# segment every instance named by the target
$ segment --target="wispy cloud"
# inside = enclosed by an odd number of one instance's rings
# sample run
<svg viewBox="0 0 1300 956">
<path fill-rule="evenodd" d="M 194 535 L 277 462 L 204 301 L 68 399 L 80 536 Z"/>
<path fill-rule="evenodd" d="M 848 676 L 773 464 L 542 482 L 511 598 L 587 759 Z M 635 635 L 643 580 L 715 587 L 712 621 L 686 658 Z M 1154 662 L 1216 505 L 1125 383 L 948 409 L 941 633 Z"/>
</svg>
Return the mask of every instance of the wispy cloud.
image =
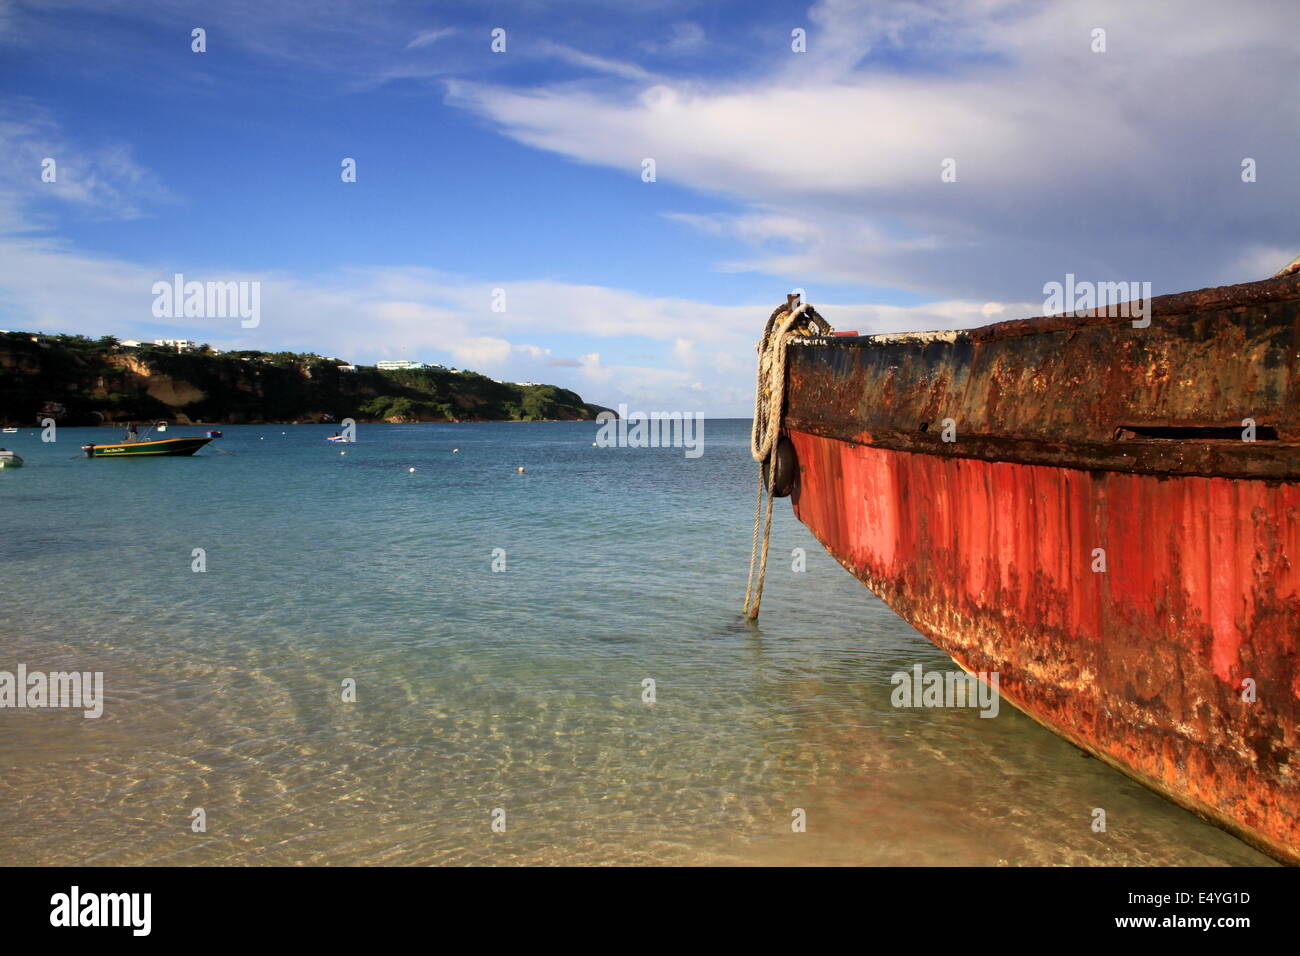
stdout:
<svg viewBox="0 0 1300 956">
<path fill-rule="evenodd" d="M 129 145 L 119 140 L 94 143 L 77 142 L 68 137 L 47 111 L 24 99 L 0 102 L 0 227 L 18 231 L 52 227 L 51 214 L 61 207 L 95 218 L 128 220 L 142 218 L 161 206 L 178 200 L 150 169 L 137 162 Z"/>
<path fill-rule="evenodd" d="M 653 39 L 642 42 L 642 47 L 653 54 L 675 56 L 693 53 L 704 48 L 706 44 L 706 33 L 699 24 L 692 22 L 681 22 L 673 25 L 668 38 L 663 40 Z"/>
<path fill-rule="evenodd" d="M 440 28 L 421 31 L 407 44 L 406 49 L 414 49 L 428 46 L 440 40 L 457 34 L 457 29 L 453 27 Z"/>
<path fill-rule="evenodd" d="M 631 80 L 648 81 L 652 79 L 652 74 L 634 63 L 625 62 L 595 55 L 566 45 L 547 40 L 538 40 L 530 48 L 543 56 L 550 57 L 583 69 Z"/>
</svg>

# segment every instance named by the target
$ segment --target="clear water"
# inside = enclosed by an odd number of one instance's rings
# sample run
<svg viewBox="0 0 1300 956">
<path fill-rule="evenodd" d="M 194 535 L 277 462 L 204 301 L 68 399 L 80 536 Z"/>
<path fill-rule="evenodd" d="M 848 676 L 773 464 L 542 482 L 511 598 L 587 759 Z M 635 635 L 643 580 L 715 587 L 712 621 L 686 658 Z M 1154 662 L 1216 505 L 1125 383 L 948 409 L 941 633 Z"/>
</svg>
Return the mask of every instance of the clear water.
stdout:
<svg viewBox="0 0 1300 956">
<path fill-rule="evenodd" d="M 835 563 L 779 501 L 761 623 L 752 627 L 739 618 L 748 563 L 755 478 L 745 421 L 708 421 L 704 457 L 689 461 L 679 449 L 595 449 L 593 423 L 361 426 L 355 446 L 327 444 L 328 426 L 226 426 L 220 454 L 142 461 L 72 460 L 83 440 L 115 440 L 106 429 L 62 429 L 57 444 L 42 444 L 30 429 L 0 440 L 27 458 L 27 468 L 0 472 L 0 669 L 104 671 L 107 703 L 98 721 L 65 711 L 0 710 L 0 864 L 507 864 L 514 863 L 1155 864 L 1262 864 L 1269 860 L 1073 748 L 1006 706 L 994 720 L 970 710 L 893 709 L 889 676 L 916 663 L 947 670 L 952 664 Z M 792 572 L 791 549 L 807 549 L 807 572 Z M 205 809 L 207 832 L 191 832 L 191 810 Z M 1107 833 L 1091 831 L 1094 807 L 1106 809 Z M 191 571 L 193 548 L 206 549 L 207 572 Z M 807 832 L 791 832 L 793 809 L 807 812 Z M 506 572 L 492 572 L 493 548 L 506 549 Z M 656 703 L 642 702 L 643 679 L 656 680 Z M 356 680 L 357 702 L 342 701 L 343 679 Z M 506 832 L 492 832 L 493 809 L 505 809 Z"/>
</svg>

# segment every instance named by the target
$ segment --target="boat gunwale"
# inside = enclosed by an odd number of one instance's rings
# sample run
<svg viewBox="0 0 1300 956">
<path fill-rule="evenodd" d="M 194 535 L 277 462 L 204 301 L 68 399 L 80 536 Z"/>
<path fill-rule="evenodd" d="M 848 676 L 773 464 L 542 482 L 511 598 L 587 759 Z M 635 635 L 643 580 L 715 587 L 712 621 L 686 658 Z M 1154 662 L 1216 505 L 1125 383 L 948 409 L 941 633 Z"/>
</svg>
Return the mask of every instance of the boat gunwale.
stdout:
<svg viewBox="0 0 1300 956">
<path fill-rule="evenodd" d="M 107 443 L 101 444 L 89 442 L 83 447 L 100 448 L 133 448 L 163 444 L 195 441 L 204 442 L 214 440 L 203 436 L 188 436 L 165 439 L 130 442 Z"/>
<path fill-rule="evenodd" d="M 1132 324 L 1133 318 L 1126 307 L 1130 302 L 1092 309 L 1079 316 L 1069 313 L 1013 319 L 967 329 L 940 329 L 910 332 L 883 332 L 861 335 L 811 335 L 794 337 L 791 345 L 832 345 L 844 347 L 880 347 L 899 344 L 960 343 L 980 343 L 1035 334 L 1080 330 L 1084 328 Z M 1178 317 L 1192 313 L 1250 307 L 1273 302 L 1300 299 L 1300 273 L 1250 282 L 1161 295 L 1149 300 L 1147 317 L 1153 319 L 1158 316 Z"/>
</svg>

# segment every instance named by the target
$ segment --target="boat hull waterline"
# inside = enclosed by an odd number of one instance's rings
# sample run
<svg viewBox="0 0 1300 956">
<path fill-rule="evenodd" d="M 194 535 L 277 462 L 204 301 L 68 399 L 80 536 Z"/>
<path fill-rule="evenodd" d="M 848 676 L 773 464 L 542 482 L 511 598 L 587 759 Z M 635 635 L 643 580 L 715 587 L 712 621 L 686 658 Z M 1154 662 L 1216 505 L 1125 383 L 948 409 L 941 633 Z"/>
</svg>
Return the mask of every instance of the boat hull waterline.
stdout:
<svg viewBox="0 0 1300 956">
<path fill-rule="evenodd" d="M 1291 758 L 1300 743 L 1300 432 L 1294 341 L 1300 341 L 1300 280 L 1286 279 L 1155 299 L 1150 329 L 1102 316 L 1029 320 L 959 334 L 812 340 L 790 348 L 785 425 L 799 464 L 793 499 L 796 514 L 840 563 L 967 671 L 999 674 L 999 692 L 1016 707 L 1088 752 L 1278 859 L 1300 864 L 1300 782 Z M 1269 438 L 1252 441 L 1220 437 L 1246 419 Z"/>
<path fill-rule="evenodd" d="M 89 458 L 124 458 L 178 456 L 190 456 L 213 439 L 206 437 L 188 437 L 112 444 L 87 444 L 82 446 L 83 453 Z"/>
</svg>

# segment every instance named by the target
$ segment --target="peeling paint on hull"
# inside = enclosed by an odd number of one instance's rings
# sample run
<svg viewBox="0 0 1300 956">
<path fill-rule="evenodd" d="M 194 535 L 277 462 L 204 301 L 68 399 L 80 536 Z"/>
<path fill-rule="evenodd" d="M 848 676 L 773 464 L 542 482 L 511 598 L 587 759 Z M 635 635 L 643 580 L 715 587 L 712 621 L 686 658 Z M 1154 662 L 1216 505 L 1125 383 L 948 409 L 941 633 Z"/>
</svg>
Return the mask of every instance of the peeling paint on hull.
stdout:
<svg viewBox="0 0 1300 956">
<path fill-rule="evenodd" d="M 1160 444 L 1147 451 L 1083 432 L 1064 443 L 986 418 L 964 446 L 916 435 L 916 423 L 946 411 L 920 383 L 937 382 L 963 395 L 1009 372 L 1006 352 L 982 357 L 976 343 L 889 343 L 881 355 L 846 357 L 830 342 L 792 349 L 786 429 L 799 459 L 794 511 L 840 563 L 969 672 L 998 671 L 1001 695 L 1030 716 L 1088 751 L 1278 859 L 1300 864 L 1300 780 L 1292 760 L 1300 738 L 1300 484 L 1293 441 L 1246 447 L 1242 442 Z M 1194 312 L 1195 334 L 1211 340 L 1230 325 L 1282 343 L 1288 361 L 1281 373 L 1262 350 L 1260 367 L 1274 379 L 1253 398 L 1225 397 L 1230 416 L 1241 413 L 1236 403 L 1263 405 L 1285 439 L 1295 432 L 1289 365 L 1294 352 L 1298 285 L 1287 285 L 1281 301 L 1265 300 L 1263 318 L 1234 314 L 1219 322 Z M 1120 378 L 1113 352 L 1076 355 L 1076 370 L 1090 362 Z M 913 392 L 896 389 L 900 369 L 911 359 Z M 1215 374 L 1263 378 L 1258 369 L 1220 369 Z M 1187 335 L 1167 312 L 1165 336 Z M 1141 421 L 1133 407 L 1116 409 L 1117 417 Z M 1105 571 L 1094 570 L 1097 548 L 1105 549 Z M 891 389 L 892 406 L 881 410 L 880 394 Z M 1138 361 L 1128 367 L 1135 379 L 1146 374 Z M 1201 473 L 1226 460 L 1225 474 Z M 1090 406 L 1077 415 L 1083 424 L 1097 411 Z M 1251 680 L 1257 699 L 1243 699 Z"/>
</svg>

